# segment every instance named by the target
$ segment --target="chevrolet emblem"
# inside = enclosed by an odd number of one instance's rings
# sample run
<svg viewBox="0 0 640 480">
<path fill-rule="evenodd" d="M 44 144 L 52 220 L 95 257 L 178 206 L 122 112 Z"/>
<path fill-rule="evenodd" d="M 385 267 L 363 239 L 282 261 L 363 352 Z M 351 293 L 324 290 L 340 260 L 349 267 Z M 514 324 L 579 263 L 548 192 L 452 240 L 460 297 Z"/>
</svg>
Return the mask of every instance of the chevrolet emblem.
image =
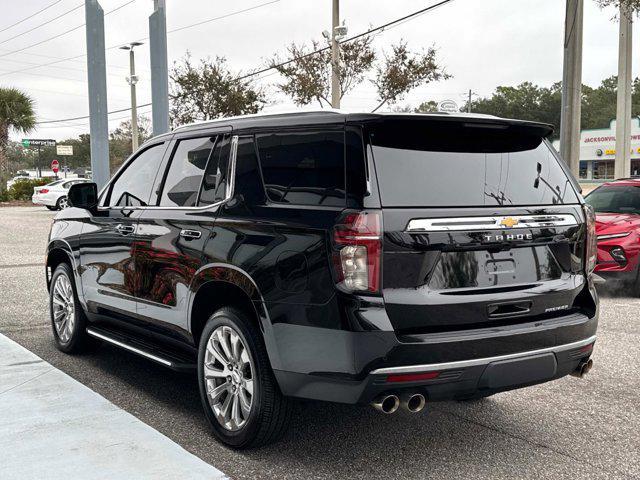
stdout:
<svg viewBox="0 0 640 480">
<path fill-rule="evenodd" d="M 519 220 L 511 217 L 504 217 L 500 223 L 500 225 L 507 228 L 511 228 L 519 224 Z"/>
</svg>

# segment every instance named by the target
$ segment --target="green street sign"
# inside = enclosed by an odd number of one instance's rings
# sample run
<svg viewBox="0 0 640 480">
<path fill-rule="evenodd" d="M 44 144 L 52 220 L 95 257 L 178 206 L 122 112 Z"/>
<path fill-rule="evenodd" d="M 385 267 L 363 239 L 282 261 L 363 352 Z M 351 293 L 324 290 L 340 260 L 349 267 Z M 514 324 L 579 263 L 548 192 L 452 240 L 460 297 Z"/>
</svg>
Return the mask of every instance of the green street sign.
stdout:
<svg viewBox="0 0 640 480">
<path fill-rule="evenodd" d="M 22 142 L 23 147 L 56 147 L 56 141 L 52 139 L 23 139 Z"/>
</svg>

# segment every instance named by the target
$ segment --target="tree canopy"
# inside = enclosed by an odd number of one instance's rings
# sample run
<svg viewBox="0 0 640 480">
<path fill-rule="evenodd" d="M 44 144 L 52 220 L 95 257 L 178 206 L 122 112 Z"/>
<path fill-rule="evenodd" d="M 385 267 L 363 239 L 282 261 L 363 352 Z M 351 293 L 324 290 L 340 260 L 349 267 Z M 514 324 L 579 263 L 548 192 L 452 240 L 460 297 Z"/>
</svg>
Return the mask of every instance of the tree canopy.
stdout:
<svg viewBox="0 0 640 480">
<path fill-rule="evenodd" d="M 596 3 L 602 8 L 610 6 L 614 6 L 618 8 L 622 5 L 629 9 L 633 12 L 637 12 L 640 11 L 640 0 L 596 0 Z"/>
<path fill-rule="evenodd" d="M 472 112 L 488 114 L 504 117 L 524 119 L 549 123 L 555 126 L 555 136 L 559 135 L 561 108 L 561 82 L 555 83 L 549 87 L 542 87 L 529 82 L 525 82 L 517 86 L 499 86 L 491 96 L 471 101 Z M 617 77 L 613 76 L 602 81 L 598 87 L 594 88 L 583 84 L 582 91 L 581 129 L 607 128 L 616 115 Z M 640 79 L 635 79 L 633 83 L 632 96 L 632 115 L 640 115 Z M 460 110 L 467 111 L 466 103 Z"/>
<path fill-rule="evenodd" d="M 171 85 L 170 98 L 171 102 L 170 111 L 171 122 L 175 126 L 196 121 L 215 119 L 220 117 L 256 113 L 263 107 L 266 102 L 262 91 L 253 85 L 252 80 L 238 80 L 239 75 L 231 72 L 228 68 L 224 57 L 208 58 L 200 60 L 199 64 L 194 65 L 189 53 L 180 61 L 175 63 L 170 72 Z"/>
<path fill-rule="evenodd" d="M 373 49 L 373 36 L 364 36 L 357 39 L 340 44 L 340 64 L 338 70 L 342 98 L 368 78 L 376 87 L 378 104 L 374 111 L 386 104 L 396 105 L 411 90 L 420 85 L 450 77 L 436 60 L 436 50 L 430 47 L 426 52 L 414 53 L 409 50 L 407 44 L 402 41 L 392 46 L 390 53 L 378 52 Z M 324 47 L 317 41 L 312 41 L 309 46 L 292 43 L 287 47 L 285 57 L 293 61 L 284 60 L 277 54 L 268 62 L 268 66 L 275 68 L 285 80 L 277 86 L 281 91 L 291 97 L 297 105 L 307 105 L 315 101 L 322 107 L 331 105 L 330 96 L 330 88 L 332 71 L 331 52 L 328 42 Z"/>
<path fill-rule="evenodd" d="M 10 129 L 19 133 L 27 133 L 35 127 L 36 121 L 33 100 L 26 94 L 15 88 L 0 88 L 0 172 L 6 173 L 8 169 L 8 163 L 6 153 Z"/>
</svg>

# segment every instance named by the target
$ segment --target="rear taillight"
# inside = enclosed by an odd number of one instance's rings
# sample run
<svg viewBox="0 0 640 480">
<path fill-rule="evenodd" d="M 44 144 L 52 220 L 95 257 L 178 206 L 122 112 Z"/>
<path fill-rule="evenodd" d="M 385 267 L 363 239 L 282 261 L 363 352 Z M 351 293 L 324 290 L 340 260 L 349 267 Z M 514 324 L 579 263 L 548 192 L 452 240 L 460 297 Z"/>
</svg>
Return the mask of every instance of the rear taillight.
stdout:
<svg viewBox="0 0 640 480">
<path fill-rule="evenodd" d="M 334 262 L 338 285 L 349 291 L 358 291 L 374 293 L 380 293 L 382 250 L 382 220 L 380 212 L 374 211 L 360 211 L 358 212 L 346 212 L 334 228 Z"/>
<path fill-rule="evenodd" d="M 45 194 L 49 192 L 49 190 L 45 188 L 46 189 L 41 189 L 37 192 L 40 193 Z"/>
<path fill-rule="evenodd" d="M 585 204 L 583 207 L 586 220 L 586 234 L 585 265 L 587 274 L 591 274 L 594 270 L 597 262 L 597 246 L 596 223 L 596 218 L 594 210 L 591 205 Z"/>
</svg>

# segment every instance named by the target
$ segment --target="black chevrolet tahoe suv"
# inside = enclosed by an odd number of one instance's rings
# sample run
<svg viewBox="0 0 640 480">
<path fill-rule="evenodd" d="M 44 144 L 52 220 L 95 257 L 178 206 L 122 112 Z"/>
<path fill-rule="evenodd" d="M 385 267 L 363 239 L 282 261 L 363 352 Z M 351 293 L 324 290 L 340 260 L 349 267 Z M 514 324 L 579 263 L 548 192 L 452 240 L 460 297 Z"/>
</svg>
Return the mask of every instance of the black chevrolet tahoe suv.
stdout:
<svg viewBox="0 0 640 480">
<path fill-rule="evenodd" d="M 67 196 L 72 207 L 56 214 L 45 258 L 54 338 L 59 350 L 75 354 L 101 340 L 176 370 L 196 370 L 203 407 L 217 439 L 239 449 L 274 441 L 284 431 L 291 414 L 293 397 L 373 406 L 382 412 L 419 411 L 430 401 L 475 399 L 589 370 L 598 319 L 598 300 L 592 276 L 596 255 L 593 212 L 579 194 L 579 187 L 547 140 L 553 129 L 549 125 L 486 116 L 458 115 L 356 114 L 328 111 L 229 118 L 186 126 L 151 139 L 132 155 L 99 193 L 94 183 L 74 185 Z"/>
</svg>

